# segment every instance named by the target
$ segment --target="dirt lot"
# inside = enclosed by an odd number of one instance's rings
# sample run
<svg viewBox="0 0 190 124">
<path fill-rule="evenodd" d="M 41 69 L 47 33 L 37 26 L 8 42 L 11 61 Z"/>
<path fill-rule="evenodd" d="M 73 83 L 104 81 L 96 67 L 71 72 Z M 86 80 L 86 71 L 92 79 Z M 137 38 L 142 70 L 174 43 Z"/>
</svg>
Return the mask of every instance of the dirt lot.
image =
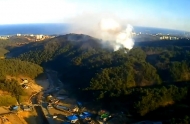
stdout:
<svg viewBox="0 0 190 124">
<path fill-rule="evenodd" d="M 3 114 L 11 112 L 7 109 L 9 108 L 4 107 L 0 107 L 0 115 Z"/>
<path fill-rule="evenodd" d="M 36 121 L 36 113 L 34 112 L 21 112 L 23 111 L 19 112 L 18 114 L 6 114 L 2 116 L 0 116 L 0 124 L 37 124 Z M 3 123 L 3 118 L 6 118 L 7 120 L 7 121 Z"/>
<path fill-rule="evenodd" d="M 23 81 L 20 79 L 26 79 L 28 80 L 28 84 L 29 88 L 27 89 L 22 89 L 25 90 L 25 95 L 20 97 L 22 98 L 21 99 L 22 103 L 27 104 L 30 102 L 30 98 L 35 92 L 39 92 L 44 89 L 48 88 L 49 84 L 45 76 L 41 76 L 41 77 L 34 80 L 27 77 L 20 76 L 16 77 L 7 76 L 6 78 L 9 79 L 15 79 L 20 83 Z M 20 111 L 16 114 L 8 114 L 4 115 L 9 121 L 2 123 L 2 119 L 0 118 L 0 124 L 37 124 L 37 113 L 35 111 L 29 112 Z M 9 112 L 10 112 L 7 107 L 6 109 L 0 106 L 0 114 L 8 113 Z M 6 94 L 6 92 L 4 92 L 0 91 L 0 94 Z M 1 117 L 1 115 L 0 116 Z"/>
<path fill-rule="evenodd" d="M 49 113 L 53 116 L 57 116 L 56 120 L 55 118 L 54 120 L 55 124 L 59 124 L 64 121 L 66 116 L 71 115 L 71 113 L 59 110 L 53 108 L 49 108 L 51 109 L 48 109 Z"/>
<path fill-rule="evenodd" d="M 35 111 L 30 112 L 26 112 L 22 111 L 18 113 L 18 116 L 20 119 L 20 121 L 21 119 L 24 124 L 37 124 L 36 120 L 37 122 L 36 118 L 37 114 Z"/>
<path fill-rule="evenodd" d="M 36 119 L 37 113 L 35 111 L 29 112 L 20 111 L 17 113 L 10 113 L 9 108 L 10 107 L 0 107 L 0 124 L 38 124 L 36 123 Z M 9 120 L 3 123 L 3 118 L 4 118 L 8 119 Z"/>
</svg>

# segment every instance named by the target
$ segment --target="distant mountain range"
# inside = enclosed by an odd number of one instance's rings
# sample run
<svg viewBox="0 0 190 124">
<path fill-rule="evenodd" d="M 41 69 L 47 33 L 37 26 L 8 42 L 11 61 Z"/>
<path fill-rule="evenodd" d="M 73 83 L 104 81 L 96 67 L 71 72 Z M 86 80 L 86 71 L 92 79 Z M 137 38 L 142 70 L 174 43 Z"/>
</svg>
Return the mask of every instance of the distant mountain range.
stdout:
<svg viewBox="0 0 190 124">
<path fill-rule="evenodd" d="M 4 25 L 0 25 L 0 35 L 11 35 L 19 33 L 20 34 L 42 34 L 53 35 L 57 35 L 69 33 L 71 32 L 69 30 L 71 26 L 72 25 L 64 23 L 60 24 L 52 23 L 47 23 L 43 24 L 14 24 Z M 184 34 L 185 31 L 172 30 L 168 29 L 154 28 L 146 27 L 142 27 L 134 26 L 134 30 L 135 32 L 148 33 L 154 34 L 158 33 L 167 34 Z"/>
</svg>

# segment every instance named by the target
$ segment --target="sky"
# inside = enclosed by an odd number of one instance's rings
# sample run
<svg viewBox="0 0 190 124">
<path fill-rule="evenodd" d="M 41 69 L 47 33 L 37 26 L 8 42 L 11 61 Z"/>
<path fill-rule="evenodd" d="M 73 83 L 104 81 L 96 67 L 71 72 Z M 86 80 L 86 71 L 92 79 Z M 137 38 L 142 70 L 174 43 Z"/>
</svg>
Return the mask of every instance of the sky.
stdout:
<svg viewBox="0 0 190 124">
<path fill-rule="evenodd" d="M 85 20 L 85 24 L 88 20 L 90 22 L 96 19 L 107 17 L 116 19 L 123 23 L 130 24 L 136 26 L 142 26 L 153 27 L 174 29 L 181 30 L 190 31 L 190 10 L 189 6 L 190 4 L 190 0 L 0 0 L 0 25 L 8 24 L 41 23 L 67 23 L 81 21 Z"/>
</svg>

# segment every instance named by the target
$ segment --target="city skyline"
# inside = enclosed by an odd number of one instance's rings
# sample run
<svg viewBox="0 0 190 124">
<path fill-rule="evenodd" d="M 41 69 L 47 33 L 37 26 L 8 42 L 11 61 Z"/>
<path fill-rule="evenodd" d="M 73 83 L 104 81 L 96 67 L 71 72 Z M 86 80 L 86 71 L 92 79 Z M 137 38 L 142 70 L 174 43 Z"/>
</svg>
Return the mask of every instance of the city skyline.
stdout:
<svg viewBox="0 0 190 124">
<path fill-rule="evenodd" d="M 182 1 L 174 0 L 156 0 L 152 1 L 146 0 L 116 0 L 118 1 L 110 0 L 103 0 L 105 1 L 98 0 L 94 1 L 84 0 L 40 0 L 0 0 L 0 14 L 1 16 L 0 25 L 9 24 L 18 24 L 41 23 L 70 23 L 80 22 L 84 21 L 85 25 L 89 20 L 89 23 L 93 21 L 97 23 L 99 19 L 106 17 L 113 18 L 123 23 L 130 24 L 136 26 L 142 26 L 172 29 L 190 31 L 190 24 L 188 24 L 190 20 L 190 16 L 188 5 L 190 5 L 190 1 L 186 0 L 180 0 Z"/>
</svg>

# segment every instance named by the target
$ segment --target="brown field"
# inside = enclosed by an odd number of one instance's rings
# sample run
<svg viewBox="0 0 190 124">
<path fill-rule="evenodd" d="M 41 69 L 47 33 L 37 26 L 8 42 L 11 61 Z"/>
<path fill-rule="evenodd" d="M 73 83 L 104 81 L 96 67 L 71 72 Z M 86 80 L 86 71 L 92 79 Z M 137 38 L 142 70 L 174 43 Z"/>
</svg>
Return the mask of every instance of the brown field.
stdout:
<svg viewBox="0 0 190 124">
<path fill-rule="evenodd" d="M 6 79 L 15 79 L 20 83 L 23 81 L 20 79 L 26 79 L 28 80 L 28 84 L 29 88 L 27 89 L 22 89 L 25 91 L 25 95 L 23 96 L 21 96 L 21 102 L 25 104 L 28 104 L 30 102 L 30 98 L 34 93 L 39 92 L 43 89 L 44 89 L 48 88 L 49 84 L 45 76 L 43 75 L 39 77 L 41 78 L 33 79 L 29 78 L 21 75 L 22 76 L 14 77 L 10 76 L 6 76 Z M 31 112 L 28 112 L 20 111 L 16 114 L 5 114 L 10 112 L 8 108 L 10 107 L 0 107 L 0 117 L 3 117 L 7 118 L 9 120 L 3 123 L 1 118 L 0 119 L 0 124 L 37 124 L 37 114 L 35 110 Z M 2 91 L 0 91 L 0 95 L 9 94 L 9 93 Z"/>
</svg>

